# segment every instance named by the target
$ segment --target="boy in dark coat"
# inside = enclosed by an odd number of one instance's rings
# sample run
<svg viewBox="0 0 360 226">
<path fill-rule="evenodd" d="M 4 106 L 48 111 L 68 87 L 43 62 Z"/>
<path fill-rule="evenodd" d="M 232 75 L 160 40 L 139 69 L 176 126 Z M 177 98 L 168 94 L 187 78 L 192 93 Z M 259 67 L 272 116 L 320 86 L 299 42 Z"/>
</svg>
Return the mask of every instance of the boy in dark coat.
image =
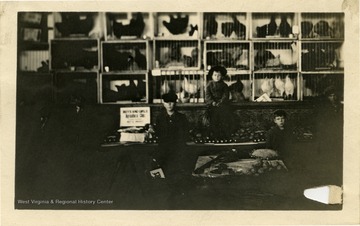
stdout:
<svg viewBox="0 0 360 226">
<path fill-rule="evenodd" d="M 177 111 L 176 108 L 177 95 L 172 92 L 162 95 L 163 101 L 163 105 L 165 109 L 156 119 L 155 130 L 159 138 L 159 146 L 158 151 L 155 157 L 156 161 L 163 169 L 166 177 L 177 177 L 182 173 L 185 166 L 183 161 L 185 157 L 186 143 L 189 137 L 189 128 L 188 121 L 185 115 Z"/>
<path fill-rule="evenodd" d="M 287 116 L 285 111 L 281 110 L 278 110 L 274 112 L 273 116 L 273 120 L 275 124 L 275 126 L 270 129 L 267 134 L 266 139 L 266 147 L 275 150 L 279 152 L 279 154 L 285 161 L 289 159 L 291 150 L 294 147 L 291 147 L 292 139 L 292 132 L 285 122 L 286 122 L 286 118 Z"/>
</svg>

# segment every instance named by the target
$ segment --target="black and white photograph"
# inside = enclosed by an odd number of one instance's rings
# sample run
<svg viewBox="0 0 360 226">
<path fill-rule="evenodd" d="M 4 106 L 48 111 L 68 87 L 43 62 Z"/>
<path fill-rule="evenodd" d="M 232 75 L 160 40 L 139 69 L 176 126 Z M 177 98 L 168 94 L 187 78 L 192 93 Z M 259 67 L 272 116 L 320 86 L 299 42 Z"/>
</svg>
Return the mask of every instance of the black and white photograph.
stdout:
<svg viewBox="0 0 360 226">
<path fill-rule="evenodd" d="M 2 4 L 2 10 L 11 14 L 11 33 L 4 33 L 1 43 L 14 46 L 12 64 L 2 68 L 10 70 L 2 81 L 2 93 L 12 90 L 14 99 L 2 99 L 2 105 L 13 110 L 14 131 L 11 135 L 12 149 L 2 151 L 11 167 L 5 168 L 2 159 L 2 179 L 5 171 L 12 171 L 4 176 L 11 181 L 10 210 L 19 215 L 32 211 L 39 216 L 48 213 L 76 213 L 89 214 L 94 221 L 84 225 L 111 225 L 94 219 L 97 212 L 118 214 L 125 211 L 153 214 L 160 218 L 164 215 L 180 214 L 213 213 L 207 220 L 179 221 L 177 225 L 234 225 L 234 218 L 247 224 L 255 223 L 263 212 L 270 218 L 273 213 L 280 218 L 266 223 L 278 222 L 288 214 L 300 212 L 301 217 L 285 220 L 289 224 L 314 224 L 331 223 L 324 216 L 338 215 L 337 224 L 357 223 L 359 203 L 351 204 L 350 214 L 344 217 L 349 210 L 349 198 L 358 199 L 359 186 L 358 157 L 358 127 L 356 106 L 348 103 L 356 102 L 359 77 L 358 2 L 349 0 L 339 1 L 333 0 L 327 5 L 322 1 L 312 5 L 293 1 L 291 5 L 279 0 L 274 3 L 260 1 L 257 7 L 248 1 L 233 1 L 222 6 L 201 1 L 191 6 L 176 1 L 147 3 L 136 1 L 133 6 L 128 2 L 105 2 L 103 6 L 97 1 L 85 3 L 41 4 Z M 136 220 L 120 220 L 116 225 L 161 225 L 154 218 L 147 216 L 142 224 L 135 224 Z M 11 77 L 12 89 L 4 89 L 7 77 Z M 16 225 L 17 218 L 7 219 L 4 225 Z M 240 216 L 244 212 L 252 214 L 253 221 Z M 320 214 L 315 221 L 306 220 L 306 215 L 315 217 Z M 58 225 L 49 222 L 37 225 Z M 355 181 L 358 186 L 346 186 Z M 65 221 L 60 225 L 75 225 Z M 226 215 L 217 216 L 225 211 Z"/>
</svg>

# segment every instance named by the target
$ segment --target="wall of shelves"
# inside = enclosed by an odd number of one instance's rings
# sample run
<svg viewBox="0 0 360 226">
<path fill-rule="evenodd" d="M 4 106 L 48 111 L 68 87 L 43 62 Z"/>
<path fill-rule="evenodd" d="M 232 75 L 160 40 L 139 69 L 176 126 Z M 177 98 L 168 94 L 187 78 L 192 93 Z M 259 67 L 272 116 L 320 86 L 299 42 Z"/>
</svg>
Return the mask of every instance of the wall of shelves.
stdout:
<svg viewBox="0 0 360 226">
<path fill-rule="evenodd" d="M 140 103 L 144 104 L 161 103 L 161 94 L 172 90 L 177 93 L 181 104 L 197 104 L 204 103 L 208 70 L 215 65 L 223 65 L 228 69 L 228 75 L 225 81 L 230 87 L 231 101 L 237 103 L 255 101 L 265 93 L 273 101 L 297 101 L 306 100 L 322 95 L 325 87 L 334 86 L 343 93 L 344 75 L 343 46 L 344 42 L 344 13 L 316 13 L 220 12 L 83 12 L 57 12 L 51 13 L 21 12 L 19 16 L 19 40 L 18 71 L 36 71 L 40 68 L 46 71 L 46 63 L 50 73 L 54 74 L 54 95 L 58 95 L 62 84 L 58 78 L 65 77 L 76 84 L 82 79 L 85 84 L 90 83 L 87 89 L 96 89 L 89 95 L 91 100 L 100 103 Z M 89 81 L 83 77 L 89 75 Z"/>
</svg>

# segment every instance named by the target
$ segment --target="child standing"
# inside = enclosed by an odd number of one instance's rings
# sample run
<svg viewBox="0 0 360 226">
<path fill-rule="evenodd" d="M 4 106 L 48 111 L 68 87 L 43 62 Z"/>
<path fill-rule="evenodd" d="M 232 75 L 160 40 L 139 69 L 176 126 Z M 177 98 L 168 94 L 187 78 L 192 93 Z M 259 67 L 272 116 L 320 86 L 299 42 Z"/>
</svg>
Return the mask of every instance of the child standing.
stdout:
<svg viewBox="0 0 360 226">
<path fill-rule="evenodd" d="M 210 133 L 216 138 L 229 138 L 231 134 L 232 129 L 231 128 L 232 125 L 231 120 L 231 115 L 229 107 L 229 88 L 223 80 L 227 73 L 226 67 L 219 66 L 215 66 L 210 69 L 208 76 L 212 79 L 208 84 L 206 88 L 206 103 L 208 107 L 207 111 L 210 119 Z"/>
</svg>

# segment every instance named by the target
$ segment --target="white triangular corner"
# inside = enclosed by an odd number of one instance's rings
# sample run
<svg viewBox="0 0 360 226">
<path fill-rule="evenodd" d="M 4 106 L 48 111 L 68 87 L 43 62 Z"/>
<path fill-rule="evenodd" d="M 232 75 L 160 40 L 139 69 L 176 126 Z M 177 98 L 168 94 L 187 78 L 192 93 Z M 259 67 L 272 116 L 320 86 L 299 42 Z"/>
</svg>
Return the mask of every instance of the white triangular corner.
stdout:
<svg viewBox="0 0 360 226">
<path fill-rule="evenodd" d="M 342 188 L 338 186 L 332 185 L 326 185 L 328 186 L 324 186 L 306 189 L 304 191 L 304 196 L 309 199 L 326 204 L 341 204 L 342 202 Z"/>
</svg>

